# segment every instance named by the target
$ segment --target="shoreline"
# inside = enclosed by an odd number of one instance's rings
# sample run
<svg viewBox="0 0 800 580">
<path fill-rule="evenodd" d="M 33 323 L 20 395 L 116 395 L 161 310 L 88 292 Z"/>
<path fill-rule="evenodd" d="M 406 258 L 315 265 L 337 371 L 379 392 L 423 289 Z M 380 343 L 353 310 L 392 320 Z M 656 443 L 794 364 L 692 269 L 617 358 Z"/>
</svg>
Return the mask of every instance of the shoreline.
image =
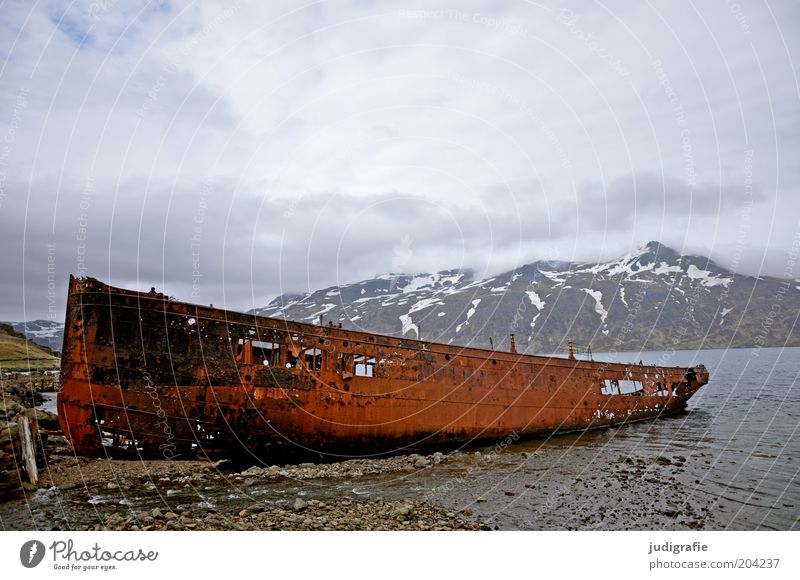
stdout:
<svg viewBox="0 0 800 580">
<path fill-rule="evenodd" d="M 284 493 L 282 487 L 313 480 L 322 491 L 338 482 L 355 485 L 369 477 L 384 474 L 409 474 L 436 466 L 447 459 L 441 452 L 426 456 L 414 454 L 380 459 L 353 459 L 335 463 L 253 467 L 241 471 L 229 470 L 229 461 L 90 459 L 73 455 L 66 449 L 52 452 L 41 472 L 41 488 L 24 491 L 23 498 L 10 498 L 0 504 L 0 518 L 5 529 L 92 530 L 341 530 L 356 531 L 379 530 L 490 530 L 468 510 L 449 510 L 420 498 L 399 499 L 340 497 L 322 499 L 305 497 L 307 491 Z M 29 506 L 30 515 L 14 508 L 15 502 Z M 262 493 L 271 487 L 272 495 Z"/>
</svg>

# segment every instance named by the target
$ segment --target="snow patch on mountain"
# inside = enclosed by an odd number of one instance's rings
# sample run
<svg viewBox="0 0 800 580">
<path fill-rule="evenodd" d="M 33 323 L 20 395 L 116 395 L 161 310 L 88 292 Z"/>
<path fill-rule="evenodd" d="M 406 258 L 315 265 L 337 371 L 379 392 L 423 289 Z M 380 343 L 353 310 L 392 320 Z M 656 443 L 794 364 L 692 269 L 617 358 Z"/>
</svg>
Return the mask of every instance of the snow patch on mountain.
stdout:
<svg viewBox="0 0 800 580">
<path fill-rule="evenodd" d="M 702 270 L 698 268 L 693 264 L 688 267 L 686 274 L 691 280 L 699 280 L 702 285 L 706 287 L 712 287 L 721 285 L 727 288 L 729 284 L 733 281 L 732 278 L 717 277 L 711 272 L 706 270 Z"/>
<path fill-rule="evenodd" d="M 374 300 L 379 299 L 385 299 L 386 297 L 387 296 L 383 296 L 379 295 L 380 296 L 369 296 L 356 299 L 351 301 L 353 304 L 364 303 Z M 391 296 L 395 296 L 397 295 L 393 295 Z"/>
<path fill-rule="evenodd" d="M 310 294 L 306 294 L 302 295 L 286 295 L 277 298 L 269 305 L 261 309 L 255 310 L 256 314 L 262 314 L 272 316 L 283 316 L 285 311 L 293 307 L 303 303 L 306 299 L 310 297 Z M 271 310 L 275 310 L 270 314 L 264 314 Z M 281 300 L 287 300 L 284 302 Z"/>
<path fill-rule="evenodd" d="M 603 307 L 602 302 L 602 294 L 600 291 L 584 288 L 581 290 L 592 297 L 595 301 L 595 312 L 600 315 L 602 324 L 605 324 L 608 315 L 608 311 Z"/>
<path fill-rule="evenodd" d="M 656 266 L 656 258 L 666 255 L 678 257 L 673 251 L 654 241 L 649 243 L 615 260 L 596 264 L 580 264 L 578 269 L 572 271 L 576 274 L 591 274 L 598 276 L 602 274 L 608 276 L 621 276 L 626 279 L 637 276 L 651 271 L 656 274 L 661 274 L 676 271 L 682 271 L 679 266 L 671 266 L 662 261 Z"/>
<path fill-rule="evenodd" d="M 721 309 L 720 316 L 719 325 L 723 325 L 725 321 L 725 316 L 730 313 L 733 309 L 733 307 L 729 307 L 731 308 L 725 308 Z"/>
<path fill-rule="evenodd" d="M 307 320 L 314 320 L 318 319 L 322 315 L 323 315 L 331 310 L 336 307 L 336 303 L 326 303 L 321 310 L 305 318 Z"/>
<path fill-rule="evenodd" d="M 661 262 L 657 267 L 652 270 L 655 275 L 661 275 L 673 273 L 679 273 L 683 271 L 681 267 L 677 265 L 669 265 L 665 262 Z"/>
<path fill-rule="evenodd" d="M 411 314 L 429 307 L 437 305 L 444 305 L 444 303 L 441 299 L 437 297 L 431 298 L 424 298 L 413 304 L 407 314 Z"/>
<path fill-rule="evenodd" d="M 548 271 L 539 269 L 539 272 L 546 277 L 557 284 L 564 284 L 566 281 L 566 273 L 552 271 Z"/>
<path fill-rule="evenodd" d="M 424 289 L 432 289 L 436 286 L 452 286 L 458 283 L 464 276 L 463 272 L 455 273 L 438 273 L 415 276 L 401 289 L 405 293 L 415 292 Z"/>
<path fill-rule="evenodd" d="M 58 322 L 51 320 L 40 319 L 24 322 L 7 322 L 15 331 L 24 335 L 35 343 L 58 351 L 61 347 L 64 325 L 62 322 Z"/>
<path fill-rule="evenodd" d="M 626 277 L 631 277 L 654 269 L 655 263 L 641 264 L 640 260 L 640 256 L 628 257 L 610 265 L 605 271 L 611 276 L 623 274 Z"/>
<path fill-rule="evenodd" d="M 482 280 L 478 280 L 466 285 L 461 287 L 459 290 L 463 290 L 470 289 L 478 287 L 482 287 L 496 280 L 496 276 L 488 279 Z"/>
<path fill-rule="evenodd" d="M 540 312 L 544 307 L 545 303 L 540 297 L 536 291 L 526 291 L 526 294 L 533 306 L 537 308 Z"/>
<path fill-rule="evenodd" d="M 419 329 L 417 325 L 413 323 L 412 317 L 407 314 L 399 316 L 399 319 L 402 325 L 402 329 L 401 331 L 404 336 L 408 331 L 414 330 L 417 338 L 419 338 Z"/>
<path fill-rule="evenodd" d="M 482 300 L 480 298 L 472 301 L 472 307 L 468 310 L 465 321 L 456 326 L 456 333 L 458 333 L 463 326 L 469 324 L 469 320 L 474 314 L 478 306 Z"/>
<path fill-rule="evenodd" d="M 13 329 L 18 332 L 25 334 L 29 338 L 38 338 L 42 339 L 49 338 L 54 338 L 60 335 L 63 330 L 63 324 L 55 323 L 43 326 L 38 324 L 40 321 L 35 321 L 31 323 L 10 323 Z"/>
</svg>

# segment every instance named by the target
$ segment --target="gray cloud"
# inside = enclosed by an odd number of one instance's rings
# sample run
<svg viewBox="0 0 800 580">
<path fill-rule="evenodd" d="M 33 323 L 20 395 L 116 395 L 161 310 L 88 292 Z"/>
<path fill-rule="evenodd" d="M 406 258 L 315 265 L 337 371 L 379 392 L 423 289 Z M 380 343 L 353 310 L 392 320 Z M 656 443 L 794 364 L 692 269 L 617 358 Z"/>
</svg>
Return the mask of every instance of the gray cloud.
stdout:
<svg viewBox="0 0 800 580">
<path fill-rule="evenodd" d="M 542 258 L 589 260 L 609 258 L 656 238 L 681 250 L 710 254 L 719 262 L 749 272 L 782 273 L 800 209 L 798 170 L 788 162 L 798 157 L 798 101 L 795 44 L 783 42 L 797 26 L 798 15 L 790 2 L 740 7 L 685 4 L 639 7 L 611 14 L 591 3 L 515 4 L 499 9 L 489 2 L 414 7 L 395 3 L 325 2 L 302 9 L 289 2 L 186 5 L 54 2 L 4 5 L 0 48 L 7 57 L 0 70 L 0 241 L 3 249 L 0 320 L 62 315 L 66 276 L 79 270 L 122 285 L 148 288 L 154 284 L 177 296 L 239 308 L 261 305 L 274 294 L 354 281 L 399 268 L 414 272 L 467 266 L 486 274 Z M 201 273 L 199 288 L 193 290 L 193 269 Z"/>
</svg>

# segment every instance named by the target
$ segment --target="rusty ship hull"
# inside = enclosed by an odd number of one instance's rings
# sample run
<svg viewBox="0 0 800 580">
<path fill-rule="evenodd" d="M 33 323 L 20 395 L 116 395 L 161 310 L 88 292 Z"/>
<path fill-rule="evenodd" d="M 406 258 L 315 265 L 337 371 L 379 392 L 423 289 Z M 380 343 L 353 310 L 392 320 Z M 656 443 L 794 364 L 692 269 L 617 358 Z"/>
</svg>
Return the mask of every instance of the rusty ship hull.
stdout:
<svg viewBox="0 0 800 580">
<path fill-rule="evenodd" d="M 111 287 L 92 278 L 70 278 L 57 409 L 62 430 L 80 455 L 103 456 L 119 451 L 146 457 L 183 457 L 282 453 L 370 455 L 406 449 L 456 446 L 474 442 L 583 430 L 654 418 L 683 410 L 691 396 L 709 379 L 702 364 L 691 369 L 601 362 L 521 354 L 449 345 L 240 313 L 178 301 L 154 292 L 145 293 Z"/>
</svg>

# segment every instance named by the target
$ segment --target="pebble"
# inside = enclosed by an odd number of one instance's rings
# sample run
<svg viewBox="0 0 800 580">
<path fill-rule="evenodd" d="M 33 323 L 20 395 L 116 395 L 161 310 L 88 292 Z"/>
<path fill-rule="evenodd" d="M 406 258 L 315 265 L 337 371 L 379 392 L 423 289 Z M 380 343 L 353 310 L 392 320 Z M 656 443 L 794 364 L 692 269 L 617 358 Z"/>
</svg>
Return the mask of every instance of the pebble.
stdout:
<svg viewBox="0 0 800 580">
<path fill-rule="evenodd" d="M 197 513 L 184 512 L 179 518 L 172 518 L 173 512 L 167 512 L 163 518 L 154 519 L 150 516 L 158 509 L 133 517 L 126 518 L 116 512 L 107 517 L 101 525 L 75 526 L 75 529 L 99 529 L 132 530 L 136 529 L 203 530 L 429 530 L 484 530 L 489 529 L 481 523 L 461 518 L 455 512 L 449 512 L 418 500 L 393 502 L 372 500 L 361 501 L 341 500 L 307 502 L 297 497 L 305 506 L 301 516 L 292 508 L 259 506 L 261 511 L 253 512 L 246 509 L 228 514 L 211 512 Z M 466 517 L 472 513 L 464 509 L 460 515 Z M 148 525 L 147 518 L 152 520 Z"/>
<path fill-rule="evenodd" d="M 327 478 L 357 478 L 363 476 L 394 472 L 412 473 L 417 470 L 440 464 L 447 460 L 448 456 L 440 452 L 425 456 L 417 454 L 395 456 L 378 459 L 353 459 L 339 462 L 318 464 L 312 463 L 302 463 L 298 465 L 288 465 L 281 467 L 275 465 L 265 468 L 251 467 L 244 471 L 232 475 L 232 479 L 242 486 L 249 486 L 256 485 L 260 480 L 278 478 L 288 478 L 296 480 L 301 480 Z"/>
</svg>

